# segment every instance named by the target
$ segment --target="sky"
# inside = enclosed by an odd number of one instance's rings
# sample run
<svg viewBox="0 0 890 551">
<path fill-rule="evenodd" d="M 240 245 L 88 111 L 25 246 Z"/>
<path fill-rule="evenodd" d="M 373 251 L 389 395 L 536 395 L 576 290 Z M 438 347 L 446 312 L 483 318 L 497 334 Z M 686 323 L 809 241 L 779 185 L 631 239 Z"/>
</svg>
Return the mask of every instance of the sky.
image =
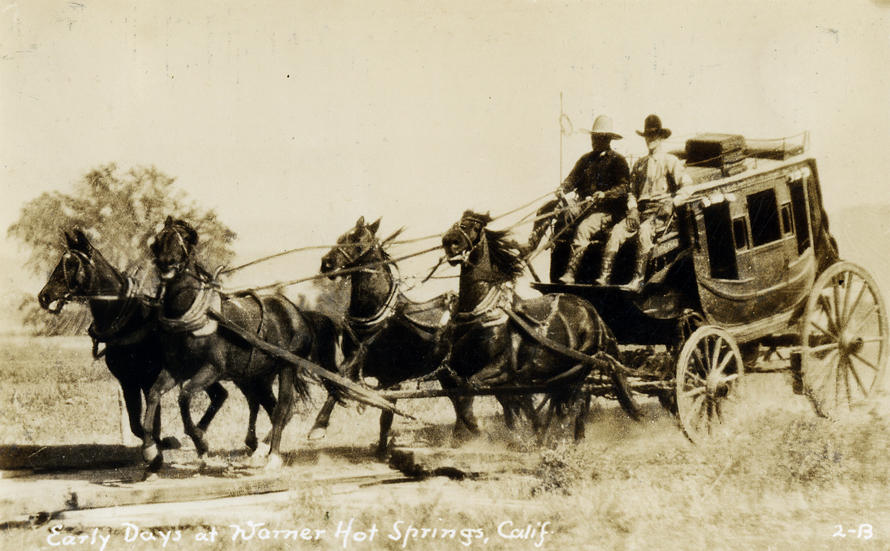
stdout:
<svg viewBox="0 0 890 551">
<path fill-rule="evenodd" d="M 382 217 L 381 234 L 405 227 L 405 239 L 442 234 L 468 207 L 501 215 L 552 191 L 591 144 L 586 133 L 597 115 L 607 114 L 623 138 L 612 146 L 627 155 L 645 155 L 645 143 L 636 133 L 651 112 L 659 115 L 682 149 L 682 140 L 699 132 L 736 133 L 751 138 L 780 138 L 809 131 L 828 211 L 859 205 L 890 203 L 890 3 L 884 0 L 752 1 L 511 1 L 429 0 L 236 2 L 228 0 L 77 2 L 19 0 L 0 7 L 0 230 L 16 221 L 24 204 L 46 191 L 66 191 L 89 170 L 112 161 L 122 168 L 151 164 L 170 176 L 200 206 L 213 209 L 240 236 L 235 244 L 239 262 L 299 247 L 331 244 L 362 215 L 369 221 Z M 245 273 L 234 285 L 261 285 L 315 274 L 322 252 L 312 250 Z M 34 292 L 45 282 L 19 269 L 28 254 L 0 232 L 0 301 L 21 289 Z M 429 268 L 438 257 L 434 252 L 402 268 L 415 274 Z M 412 250 L 434 246 L 429 240 Z"/>
</svg>

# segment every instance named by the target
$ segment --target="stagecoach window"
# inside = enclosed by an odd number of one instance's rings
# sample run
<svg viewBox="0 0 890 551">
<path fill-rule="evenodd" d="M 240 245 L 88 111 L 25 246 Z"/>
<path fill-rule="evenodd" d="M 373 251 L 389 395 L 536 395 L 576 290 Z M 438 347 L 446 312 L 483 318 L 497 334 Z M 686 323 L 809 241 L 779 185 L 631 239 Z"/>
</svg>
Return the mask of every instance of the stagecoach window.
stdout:
<svg viewBox="0 0 890 551">
<path fill-rule="evenodd" d="M 730 214 L 729 202 L 721 202 L 702 209 L 704 221 L 711 276 L 718 279 L 738 279 L 738 271 L 733 238 L 733 225 Z"/>
<path fill-rule="evenodd" d="M 748 245 L 748 236 L 746 220 L 745 218 L 738 218 L 733 220 L 733 233 L 735 241 L 735 246 L 737 250 L 746 249 Z"/>
<path fill-rule="evenodd" d="M 781 236 L 778 208 L 774 189 L 768 189 L 747 196 L 748 209 L 751 225 L 753 246 L 756 247 L 779 240 Z"/>
<path fill-rule="evenodd" d="M 783 229 L 783 234 L 793 233 L 794 229 L 792 222 L 791 206 L 790 203 L 784 203 L 781 208 L 782 219 Z"/>
<path fill-rule="evenodd" d="M 794 226 L 798 244 L 798 254 L 802 254 L 810 245 L 810 239 L 806 201 L 804 187 L 804 180 L 790 183 L 789 188 L 791 196 L 793 217 Z"/>
</svg>

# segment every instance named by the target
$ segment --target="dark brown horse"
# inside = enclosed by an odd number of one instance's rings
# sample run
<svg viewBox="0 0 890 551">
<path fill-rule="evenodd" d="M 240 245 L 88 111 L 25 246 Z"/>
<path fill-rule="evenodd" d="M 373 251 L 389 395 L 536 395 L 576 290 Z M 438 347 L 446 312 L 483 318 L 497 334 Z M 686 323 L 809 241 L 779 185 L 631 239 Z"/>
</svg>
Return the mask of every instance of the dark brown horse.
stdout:
<svg viewBox="0 0 890 551">
<path fill-rule="evenodd" d="M 198 240 L 197 232 L 186 223 L 168 218 L 151 247 L 162 281 L 161 304 L 162 348 L 166 365 L 149 395 L 147 410 L 152 413 L 158 406 L 161 396 L 178 382 L 182 383 L 179 399 L 185 431 L 193 440 L 200 456 L 209 450 L 203 438 L 204 431 L 193 424 L 190 414 L 190 403 L 194 394 L 221 380 L 232 380 L 245 394 L 249 403 L 267 404 L 272 423 L 268 469 L 281 465 L 280 450 L 282 432 L 290 418 L 295 400 L 308 398 L 308 382 L 293 364 L 271 357 L 255 349 L 225 324 L 232 324 L 281 349 L 320 364 L 327 369 L 336 371 L 336 344 L 339 334 L 333 321 L 321 314 L 302 312 L 282 295 L 222 297 L 215 291 L 213 277 L 196 263 L 193 253 Z M 163 461 L 153 441 L 146 436 L 142 453 L 152 469 L 158 469 Z M 270 402 L 266 392 L 277 375 L 280 393 L 277 402 Z M 211 309 L 225 321 L 219 325 L 208 317 Z M 146 415 L 145 435 L 150 434 L 151 416 Z"/>
<path fill-rule="evenodd" d="M 510 284 L 521 274 L 524 267 L 521 247 L 507 237 L 506 232 L 489 231 L 486 226 L 491 220 L 490 216 L 467 211 L 441 239 L 449 263 L 461 266 L 458 301 L 449 365 L 456 375 L 473 387 L 543 385 L 548 387 L 549 413 L 542 428 L 547 427 L 554 415 L 564 418 L 572 410 L 577 411 L 574 434 L 576 439 L 583 437 L 585 416 L 589 408 L 590 397 L 583 389 L 583 381 L 594 369 L 605 370 L 612 381 L 615 396 L 630 415 L 637 418 L 638 411 L 621 372 L 607 359 L 621 357 L 615 337 L 589 302 L 573 295 L 556 294 L 525 300 L 517 299 L 510 290 Z M 474 424 L 472 408 L 457 411 L 470 417 L 465 423 Z"/>
<path fill-rule="evenodd" d="M 340 271 L 346 270 L 351 283 L 351 295 L 345 322 L 347 329 L 343 341 L 343 375 L 354 380 L 370 377 L 377 378 L 379 388 L 385 389 L 406 381 L 428 376 L 436 370 L 444 355 L 440 337 L 443 329 L 450 317 L 455 297 L 451 294 L 445 294 L 423 303 L 413 302 L 401 293 L 395 264 L 376 235 L 381 220 L 367 225 L 362 216 L 353 228 L 338 238 L 337 243 L 322 259 L 320 272 L 336 279 Z M 309 434 L 310 439 L 324 438 L 336 400 L 336 392 L 331 392 Z M 385 410 L 381 412 L 378 454 L 386 453 L 394 413 Z"/>
<path fill-rule="evenodd" d="M 108 368 L 121 385 L 132 433 L 143 440 L 141 392 L 146 398 L 162 369 L 156 305 L 137 291 L 135 283 L 109 264 L 100 252 L 93 248 L 83 231 L 76 229 L 65 233 L 67 248 L 38 297 L 41 307 L 53 313 L 59 313 L 69 300 L 87 300 L 94 320 L 88 331 L 94 342 L 94 357 L 103 357 Z M 217 383 L 206 388 L 211 403 L 198 425 L 205 430 L 227 397 L 227 391 L 221 384 Z M 178 441 L 171 436 L 161 441 L 160 409 L 153 419 L 153 439 L 161 442 L 161 447 L 166 449 L 179 447 Z M 106 344 L 101 354 L 98 349 L 100 343 Z"/>
</svg>

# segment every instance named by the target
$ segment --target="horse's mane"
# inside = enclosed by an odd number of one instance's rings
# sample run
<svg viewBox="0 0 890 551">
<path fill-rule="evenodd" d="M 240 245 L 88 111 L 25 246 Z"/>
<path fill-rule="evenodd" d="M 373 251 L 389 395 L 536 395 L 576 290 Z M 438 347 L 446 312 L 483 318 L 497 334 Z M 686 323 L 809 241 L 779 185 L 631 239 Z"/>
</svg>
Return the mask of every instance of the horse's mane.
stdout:
<svg viewBox="0 0 890 551">
<path fill-rule="evenodd" d="M 492 266 L 503 275 L 505 280 L 514 281 L 521 275 L 525 267 L 521 247 L 515 240 L 509 237 L 511 230 L 490 230 L 485 226 L 493 220 L 488 213 L 482 214 L 467 210 L 461 218 L 472 220 L 481 224 L 487 241 L 490 261 Z"/>
</svg>

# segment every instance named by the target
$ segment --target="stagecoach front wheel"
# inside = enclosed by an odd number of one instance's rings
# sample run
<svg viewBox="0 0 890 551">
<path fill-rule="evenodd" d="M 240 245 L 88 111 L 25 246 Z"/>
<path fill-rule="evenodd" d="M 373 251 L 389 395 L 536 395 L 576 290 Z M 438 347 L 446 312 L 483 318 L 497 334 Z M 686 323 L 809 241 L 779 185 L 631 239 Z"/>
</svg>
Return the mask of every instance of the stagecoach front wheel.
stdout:
<svg viewBox="0 0 890 551">
<path fill-rule="evenodd" d="M 818 415 L 829 417 L 836 417 L 868 407 L 882 388 L 888 353 L 888 318 L 885 304 L 873 277 L 863 268 L 851 262 L 839 262 L 829 267 L 817 280 L 810 294 L 801 323 L 800 357 L 804 388 Z"/>
<path fill-rule="evenodd" d="M 725 424 L 733 406 L 736 396 L 735 388 L 744 374 L 744 363 L 734 338 L 727 331 L 715 326 L 704 326 L 693 332 L 681 349 L 678 359 L 676 386 L 677 411 L 682 429 L 689 440 L 696 443 L 714 434 Z"/>
</svg>

